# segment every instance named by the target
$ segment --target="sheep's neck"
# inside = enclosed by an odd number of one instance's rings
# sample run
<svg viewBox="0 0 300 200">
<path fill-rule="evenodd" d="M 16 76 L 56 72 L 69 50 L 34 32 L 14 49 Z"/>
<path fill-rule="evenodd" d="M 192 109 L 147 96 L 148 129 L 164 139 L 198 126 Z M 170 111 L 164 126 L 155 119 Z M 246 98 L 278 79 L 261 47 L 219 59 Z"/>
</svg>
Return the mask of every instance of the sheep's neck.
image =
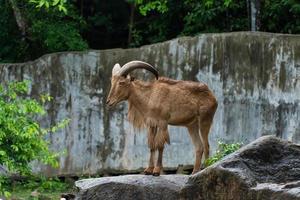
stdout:
<svg viewBox="0 0 300 200">
<path fill-rule="evenodd" d="M 134 81 L 131 86 L 131 89 L 130 94 L 128 99 L 129 105 L 129 106 L 133 106 L 141 113 L 147 112 L 146 111 L 147 105 L 149 100 L 152 88 L 151 84 L 147 84 L 140 81 Z"/>
</svg>

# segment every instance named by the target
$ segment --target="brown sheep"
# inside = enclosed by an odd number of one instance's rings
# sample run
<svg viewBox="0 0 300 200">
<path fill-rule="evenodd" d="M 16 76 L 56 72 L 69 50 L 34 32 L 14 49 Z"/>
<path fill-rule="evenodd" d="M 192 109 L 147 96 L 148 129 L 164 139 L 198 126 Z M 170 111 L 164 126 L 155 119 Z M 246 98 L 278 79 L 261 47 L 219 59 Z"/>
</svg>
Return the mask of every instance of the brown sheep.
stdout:
<svg viewBox="0 0 300 200">
<path fill-rule="evenodd" d="M 194 167 L 192 174 L 199 172 L 203 153 L 206 160 L 209 155 L 209 145 L 208 136 L 212 123 L 215 112 L 217 108 L 217 102 L 215 97 L 206 84 L 197 82 L 174 80 L 163 77 L 158 78 L 158 72 L 154 67 L 147 63 L 140 61 L 131 61 L 122 67 L 116 63 L 112 71 L 111 88 L 106 102 L 109 107 L 113 106 L 122 101 L 128 100 L 128 120 L 132 123 L 134 127 L 140 129 L 145 127 L 148 131 L 148 145 L 150 149 L 150 154 L 149 165 L 143 172 L 148 175 L 151 174 L 155 176 L 159 176 L 162 169 L 162 158 L 165 143 L 170 143 L 168 129 L 168 125 L 183 126 L 187 127 L 192 141 L 195 148 L 196 157 Z M 146 82 L 132 79 L 127 75 L 136 68 L 145 69 L 151 72 L 155 75 L 157 80 L 150 82 Z M 154 162 L 155 152 L 158 151 L 158 158 L 156 164 Z"/>
</svg>

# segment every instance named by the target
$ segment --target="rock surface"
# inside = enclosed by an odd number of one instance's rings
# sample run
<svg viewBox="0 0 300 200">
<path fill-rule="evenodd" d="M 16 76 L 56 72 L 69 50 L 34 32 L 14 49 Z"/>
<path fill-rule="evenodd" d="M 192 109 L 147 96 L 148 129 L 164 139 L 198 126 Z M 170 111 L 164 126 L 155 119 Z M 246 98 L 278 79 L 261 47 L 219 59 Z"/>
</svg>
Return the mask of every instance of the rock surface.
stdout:
<svg viewBox="0 0 300 200">
<path fill-rule="evenodd" d="M 273 136 L 264 136 L 244 147 L 212 166 L 195 175 L 190 177 L 186 185 L 181 192 L 182 199 L 200 199 L 207 200 L 212 199 L 216 200 L 220 199 L 228 200 L 232 199 L 237 200 L 253 199 L 270 200 L 282 200 L 280 199 L 291 200 L 300 199 L 300 146 L 286 141 L 283 141 Z"/>
<path fill-rule="evenodd" d="M 286 141 L 281 140 L 273 136 L 264 136 L 228 156 L 221 161 L 192 176 L 178 175 L 169 175 L 157 177 L 139 175 L 135 175 L 82 180 L 75 182 L 80 191 L 77 197 L 79 199 L 146 199 L 188 199 L 211 200 L 251 200 L 255 199 L 260 200 L 300 200 L 300 146 Z"/>
<path fill-rule="evenodd" d="M 142 175 L 124 175 L 126 176 L 106 177 L 102 178 L 81 180 L 76 182 L 76 187 L 80 189 L 77 199 L 90 199 L 121 200 L 131 200 L 135 199 L 139 200 L 146 199 L 158 199 L 171 200 L 178 199 L 180 190 L 188 180 L 188 175 L 163 175 L 158 177 Z"/>
</svg>

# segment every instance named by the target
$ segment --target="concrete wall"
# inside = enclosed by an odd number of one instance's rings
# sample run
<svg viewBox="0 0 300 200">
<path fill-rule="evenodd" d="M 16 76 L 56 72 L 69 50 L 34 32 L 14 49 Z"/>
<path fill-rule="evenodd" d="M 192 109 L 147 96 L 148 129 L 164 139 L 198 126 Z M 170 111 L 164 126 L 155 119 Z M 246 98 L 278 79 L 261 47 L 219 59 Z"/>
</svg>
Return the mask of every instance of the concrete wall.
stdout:
<svg viewBox="0 0 300 200">
<path fill-rule="evenodd" d="M 41 93 L 49 93 L 54 97 L 54 101 L 47 105 L 48 117 L 41 119 L 42 123 L 47 126 L 65 118 L 71 118 L 69 126 L 58 133 L 49 135 L 47 139 L 51 141 L 53 150 L 67 150 L 67 154 L 60 157 L 60 168 L 55 170 L 41 165 L 35 167 L 35 171 L 42 171 L 49 175 L 58 174 L 62 175 L 103 173 L 105 171 L 130 171 L 139 169 L 146 166 L 148 158 L 146 134 L 134 131 L 126 119 L 127 107 L 125 102 L 112 111 L 108 111 L 105 106 L 105 100 L 110 84 L 111 69 L 116 62 L 123 64 L 128 61 L 137 59 L 146 61 L 158 67 L 162 75 L 178 79 L 193 80 L 206 82 L 216 95 L 219 105 L 210 137 L 212 153 L 216 148 L 217 139 L 247 143 L 263 135 L 274 134 L 282 138 L 300 143 L 300 35 L 284 35 L 265 33 L 238 32 L 222 34 L 205 34 L 194 37 L 184 37 L 165 42 L 133 49 L 119 49 L 79 52 L 65 52 L 46 55 L 32 62 L 16 64 L 0 64 L 0 82 L 27 79 L 32 80 L 31 95 L 36 96 Z M 180 164 L 186 165 L 193 164 L 194 158 L 193 147 L 185 128 L 170 127 L 171 144 L 164 151 L 164 167 L 176 168 Z"/>
</svg>

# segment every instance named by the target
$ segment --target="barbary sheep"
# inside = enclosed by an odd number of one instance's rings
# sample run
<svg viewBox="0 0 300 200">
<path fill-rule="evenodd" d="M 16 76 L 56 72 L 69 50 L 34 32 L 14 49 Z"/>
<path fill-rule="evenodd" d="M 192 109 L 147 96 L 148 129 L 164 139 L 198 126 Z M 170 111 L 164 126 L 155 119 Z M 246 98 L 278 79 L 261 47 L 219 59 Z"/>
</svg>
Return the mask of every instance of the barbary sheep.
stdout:
<svg viewBox="0 0 300 200">
<path fill-rule="evenodd" d="M 134 127 L 139 129 L 144 128 L 148 130 L 148 144 L 150 151 L 149 166 L 143 171 L 147 175 L 159 176 L 162 169 L 162 162 L 164 146 L 165 143 L 170 143 L 168 125 L 182 126 L 187 127 L 189 133 L 193 144 L 195 148 L 195 162 L 192 174 L 199 172 L 203 153 L 206 160 L 209 156 L 209 144 L 208 137 L 209 133 L 217 106 L 217 100 L 206 84 L 197 82 L 177 80 L 173 80 L 165 77 L 159 77 L 157 69 L 147 63 L 140 61 L 131 61 L 122 66 L 116 63 L 112 70 L 111 87 L 106 103 L 110 108 L 122 101 L 128 101 L 128 120 Z M 146 69 L 155 75 L 156 80 L 152 82 L 147 82 L 139 80 L 135 80 L 129 77 L 129 73 L 136 69 Z M 158 150 L 158 155 L 157 162 L 154 164 L 155 154 Z"/>
</svg>

